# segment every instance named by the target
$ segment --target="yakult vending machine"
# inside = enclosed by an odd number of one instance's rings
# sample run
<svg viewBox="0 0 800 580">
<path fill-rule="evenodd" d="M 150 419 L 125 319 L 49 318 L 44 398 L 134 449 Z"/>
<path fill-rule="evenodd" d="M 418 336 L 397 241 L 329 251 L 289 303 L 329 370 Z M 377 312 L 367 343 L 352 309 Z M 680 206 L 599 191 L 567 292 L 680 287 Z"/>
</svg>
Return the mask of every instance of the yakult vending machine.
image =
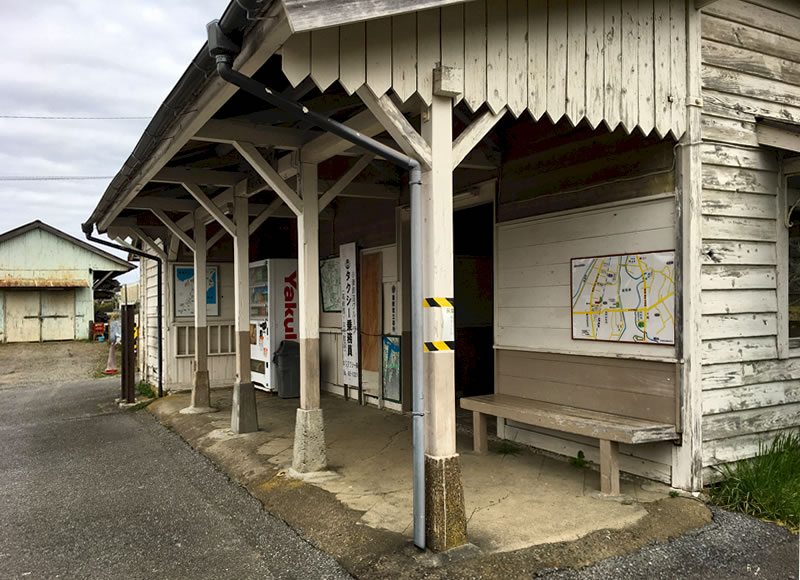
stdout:
<svg viewBox="0 0 800 580">
<path fill-rule="evenodd" d="M 293 259 L 269 259 L 249 263 L 250 347 L 250 357 L 251 379 L 256 387 L 270 391 L 277 391 L 277 371 L 272 363 L 272 356 L 283 340 L 298 340 L 297 331 L 297 304 L 298 300 L 297 277 L 297 261 Z"/>
</svg>

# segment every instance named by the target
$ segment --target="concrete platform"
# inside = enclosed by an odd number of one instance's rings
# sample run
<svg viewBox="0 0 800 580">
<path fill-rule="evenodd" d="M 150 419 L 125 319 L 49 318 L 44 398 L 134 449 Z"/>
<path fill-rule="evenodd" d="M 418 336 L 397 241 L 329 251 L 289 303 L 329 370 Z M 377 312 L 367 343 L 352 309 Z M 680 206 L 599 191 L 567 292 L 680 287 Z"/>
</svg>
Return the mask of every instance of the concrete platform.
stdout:
<svg viewBox="0 0 800 580">
<path fill-rule="evenodd" d="M 575 540 L 601 530 L 618 530 L 634 526 L 653 511 L 647 504 L 666 499 L 665 505 L 683 506 L 684 502 L 670 502 L 669 487 L 651 482 L 622 480 L 622 498 L 612 499 L 599 496 L 599 472 L 588 468 L 577 468 L 564 461 L 552 459 L 520 446 L 516 452 L 508 453 L 491 443 L 489 455 L 480 456 L 472 453 L 470 436 L 462 431 L 457 438 L 462 465 L 469 539 L 483 554 L 514 551 L 534 546 Z M 329 471 L 302 475 L 302 485 L 312 485 L 329 493 L 350 513 L 354 523 L 410 540 L 412 534 L 411 417 L 367 407 L 330 396 L 323 396 Z M 164 398 L 148 408 L 163 422 L 173 426 L 188 442 L 214 460 L 233 478 L 268 495 L 268 491 L 285 485 L 291 465 L 297 399 L 284 399 L 258 392 L 259 432 L 239 435 L 230 432 L 230 390 L 215 390 L 211 401 L 220 411 L 203 415 L 182 415 L 178 412 L 187 405 L 187 395 Z M 705 524 L 710 516 L 704 506 L 700 512 L 693 507 L 691 517 L 675 517 L 676 533 Z"/>
</svg>

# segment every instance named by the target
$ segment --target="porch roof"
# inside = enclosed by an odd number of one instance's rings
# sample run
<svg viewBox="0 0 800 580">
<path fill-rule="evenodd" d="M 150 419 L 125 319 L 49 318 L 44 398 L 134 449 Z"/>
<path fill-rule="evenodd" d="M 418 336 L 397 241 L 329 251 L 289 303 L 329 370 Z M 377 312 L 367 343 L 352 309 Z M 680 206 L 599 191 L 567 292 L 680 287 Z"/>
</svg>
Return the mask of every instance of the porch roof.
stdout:
<svg viewBox="0 0 800 580">
<path fill-rule="evenodd" d="M 327 98 L 333 91 L 338 118 L 371 137 L 385 130 L 373 111 L 389 98 L 406 114 L 431 101 L 433 67 L 437 64 L 461 70 L 459 102 L 464 103 L 466 116 L 483 114 L 490 127 L 507 111 L 516 117 L 527 110 L 536 121 L 545 116 L 555 123 L 564 118 L 574 125 L 586 120 L 593 128 L 602 123 L 612 131 L 618 127 L 680 137 L 684 131 L 686 94 L 686 4 L 655 0 L 644 10 L 609 0 L 573 3 L 438 0 L 390 2 L 346 1 L 347 6 L 328 0 L 232 1 L 219 21 L 225 33 L 241 41 L 242 48 L 233 66 L 245 75 L 259 77 L 297 101 L 315 87 Z M 174 173 L 176 155 L 183 156 L 200 145 L 190 140 L 230 144 L 232 139 L 279 150 L 314 150 L 318 162 L 339 154 L 356 155 L 360 152 L 333 142 L 340 140 L 296 125 L 289 126 L 255 109 L 237 118 L 230 105 L 244 103 L 236 88 L 217 76 L 205 44 L 152 120 L 130 157 L 109 185 L 88 221 L 104 233 L 143 191 L 176 200 L 178 204 L 197 206 L 180 188 L 180 178 L 161 179 L 165 171 Z M 291 154 L 278 158 L 277 172 L 285 179 L 292 178 Z M 248 177 L 233 169 L 224 184 Z M 352 95 L 357 108 L 341 94 Z M 171 190 L 162 186 L 164 182 L 178 185 Z M 485 159 L 478 159 L 477 167 L 486 167 Z"/>
</svg>

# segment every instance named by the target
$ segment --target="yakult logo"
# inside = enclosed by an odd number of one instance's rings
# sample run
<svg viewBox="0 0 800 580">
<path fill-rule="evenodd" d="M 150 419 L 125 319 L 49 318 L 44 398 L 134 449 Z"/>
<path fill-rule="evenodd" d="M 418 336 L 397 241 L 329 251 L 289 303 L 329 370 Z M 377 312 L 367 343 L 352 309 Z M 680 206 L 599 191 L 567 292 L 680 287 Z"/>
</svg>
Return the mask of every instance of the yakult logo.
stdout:
<svg viewBox="0 0 800 580">
<path fill-rule="evenodd" d="M 297 273 L 296 271 L 284 279 L 285 284 L 284 293 L 285 308 L 284 317 L 284 323 L 285 340 L 297 339 L 297 335 L 295 321 L 295 312 L 297 305 L 295 300 L 297 285 Z"/>
</svg>

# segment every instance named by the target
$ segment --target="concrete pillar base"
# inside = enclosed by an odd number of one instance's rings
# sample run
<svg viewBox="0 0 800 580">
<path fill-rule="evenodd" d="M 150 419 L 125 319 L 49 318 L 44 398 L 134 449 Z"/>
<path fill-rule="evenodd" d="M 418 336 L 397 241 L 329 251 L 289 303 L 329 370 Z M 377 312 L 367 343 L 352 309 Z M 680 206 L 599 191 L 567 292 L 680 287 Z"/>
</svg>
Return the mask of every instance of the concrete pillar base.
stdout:
<svg viewBox="0 0 800 580">
<path fill-rule="evenodd" d="M 293 454 L 293 469 L 300 473 L 305 473 L 321 471 L 327 467 L 327 460 L 323 414 L 322 409 L 305 410 L 297 408 Z"/>
<path fill-rule="evenodd" d="M 255 388 L 252 382 L 246 383 L 238 383 L 234 384 L 232 400 L 231 425 L 232 431 L 237 434 L 254 432 L 258 431 L 258 423 L 255 396 Z"/>
<path fill-rule="evenodd" d="M 180 413 L 189 415 L 194 414 L 203 414 L 217 412 L 219 409 L 212 407 L 203 407 L 191 406 L 180 410 Z"/>
<path fill-rule="evenodd" d="M 211 408 L 210 393 L 210 387 L 209 370 L 203 371 L 195 371 L 193 381 L 193 385 L 191 399 L 191 408 Z"/>
<path fill-rule="evenodd" d="M 436 457 L 425 454 L 425 501 L 426 523 L 426 544 L 429 549 L 439 552 L 467 544 L 465 508 L 459 458 L 458 454 L 446 457 Z"/>
</svg>

